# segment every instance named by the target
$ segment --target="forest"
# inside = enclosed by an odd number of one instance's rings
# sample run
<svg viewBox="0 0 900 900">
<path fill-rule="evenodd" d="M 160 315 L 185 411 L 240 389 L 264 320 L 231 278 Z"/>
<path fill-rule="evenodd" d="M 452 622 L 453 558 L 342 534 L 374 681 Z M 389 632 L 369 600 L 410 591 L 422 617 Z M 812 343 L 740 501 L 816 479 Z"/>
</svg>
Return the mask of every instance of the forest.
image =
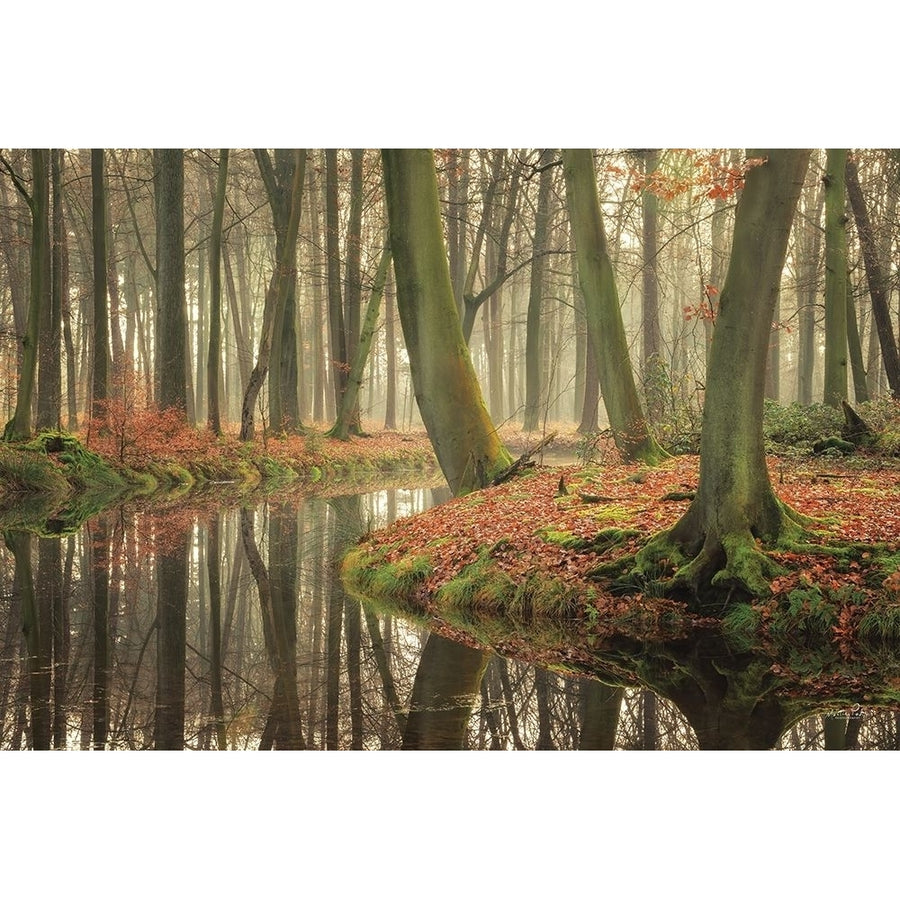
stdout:
<svg viewBox="0 0 900 900">
<path fill-rule="evenodd" d="M 900 287 L 896 262 L 900 192 L 900 152 L 888 149 L 503 149 L 121 149 L 0 151 L 0 382 L 5 426 L 0 453 L 0 582 L 0 747 L 111 749 L 616 748 L 897 748 L 900 744 L 897 644 L 900 639 Z"/>
</svg>

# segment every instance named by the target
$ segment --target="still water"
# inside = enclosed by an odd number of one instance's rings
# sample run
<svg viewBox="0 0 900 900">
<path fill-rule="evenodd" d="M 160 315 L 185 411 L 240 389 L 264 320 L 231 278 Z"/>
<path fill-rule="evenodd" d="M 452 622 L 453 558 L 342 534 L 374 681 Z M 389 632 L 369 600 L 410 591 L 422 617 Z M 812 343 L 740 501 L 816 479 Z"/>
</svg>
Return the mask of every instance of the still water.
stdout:
<svg viewBox="0 0 900 900">
<path fill-rule="evenodd" d="M 448 499 L 448 492 L 434 480 L 340 495 L 290 493 L 260 500 L 251 506 L 223 508 L 216 502 L 113 508 L 92 519 L 76 533 L 59 536 L 7 531 L 0 553 L 0 749 L 342 750 L 417 749 L 521 750 L 530 749 L 697 749 L 697 711 L 639 686 L 616 687 L 591 679 L 568 676 L 451 641 L 387 612 L 370 609 L 345 594 L 336 570 L 341 554 L 364 533 Z M 900 744 L 900 712 L 852 707 L 820 711 L 776 728 L 753 719 L 716 725 L 725 734 L 720 746 L 773 746 L 780 749 L 896 749 Z M 729 744 L 728 728 L 742 733 Z"/>
</svg>

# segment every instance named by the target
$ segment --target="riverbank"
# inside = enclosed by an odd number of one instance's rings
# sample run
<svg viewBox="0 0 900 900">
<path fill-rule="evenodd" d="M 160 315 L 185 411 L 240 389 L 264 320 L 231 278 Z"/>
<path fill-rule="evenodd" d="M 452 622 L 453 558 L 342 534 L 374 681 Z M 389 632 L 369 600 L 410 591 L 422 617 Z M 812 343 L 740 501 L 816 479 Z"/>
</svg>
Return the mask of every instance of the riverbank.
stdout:
<svg viewBox="0 0 900 900">
<path fill-rule="evenodd" d="M 163 422 L 159 429 L 142 437 L 113 433 L 72 435 L 64 432 L 43 432 L 27 443 L 0 444 L 0 525 L 13 528 L 17 523 L 50 520 L 52 529 L 67 530 L 105 506 L 131 499 L 163 500 L 193 494 L 215 495 L 221 502 L 236 501 L 250 493 L 279 491 L 295 484 L 354 483 L 411 472 L 422 473 L 436 470 L 435 458 L 425 431 L 406 434 L 388 431 L 340 442 L 319 431 L 242 442 L 229 433 L 220 437 L 183 426 L 166 428 Z"/>
<path fill-rule="evenodd" d="M 615 465 L 536 470 L 509 483 L 451 501 L 366 538 L 344 561 L 344 582 L 357 596 L 427 621 L 440 621 L 477 635 L 479 622 L 503 620 L 507 627 L 539 621 L 564 623 L 587 630 L 595 637 L 626 635 L 639 640 L 670 640 L 711 625 L 709 619 L 689 612 L 685 604 L 665 595 L 666 567 L 640 585 L 624 584 L 604 575 L 640 548 L 651 534 L 673 525 L 686 510 L 696 488 L 698 457 L 681 455 L 656 468 Z M 900 642 L 900 462 L 889 459 L 786 459 L 770 457 L 770 477 L 781 500 L 816 521 L 805 549 L 771 553 L 786 573 L 772 582 L 770 595 L 732 606 L 718 623 L 737 646 L 770 639 L 823 641 L 848 654 L 859 640 Z"/>
</svg>

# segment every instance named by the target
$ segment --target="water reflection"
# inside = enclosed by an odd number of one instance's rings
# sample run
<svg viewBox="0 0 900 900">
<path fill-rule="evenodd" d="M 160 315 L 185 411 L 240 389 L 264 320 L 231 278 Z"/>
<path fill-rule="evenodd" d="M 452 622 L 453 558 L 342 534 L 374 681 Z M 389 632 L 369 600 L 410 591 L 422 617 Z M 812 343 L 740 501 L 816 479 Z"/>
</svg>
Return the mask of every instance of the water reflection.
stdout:
<svg viewBox="0 0 900 900">
<path fill-rule="evenodd" d="M 272 497 L 253 507 L 226 509 L 182 506 L 109 509 L 71 535 L 6 531 L 0 564 L 0 749 L 123 749 L 680 749 L 775 746 L 785 749 L 896 749 L 900 743 L 900 715 L 893 709 L 802 701 L 781 692 L 779 678 L 749 654 L 736 654 L 707 635 L 652 650 L 635 642 L 592 649 L 593 657 L 559 667 L 549 654 L 544 668 L 488 652 L 472 640 L 467 645 L 347 597 L 336 574 L 336 560 L 364 533 L 448 499 L 445 490 L 427 485 L 349 495 Z"/>
</svg>

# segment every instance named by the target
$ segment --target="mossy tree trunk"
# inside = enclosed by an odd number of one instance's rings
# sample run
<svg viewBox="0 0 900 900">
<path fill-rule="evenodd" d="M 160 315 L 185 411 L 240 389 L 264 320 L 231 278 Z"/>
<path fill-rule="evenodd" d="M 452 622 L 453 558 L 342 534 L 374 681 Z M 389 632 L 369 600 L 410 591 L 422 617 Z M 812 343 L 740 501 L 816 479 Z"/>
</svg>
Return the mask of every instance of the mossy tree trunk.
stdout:
<svg viewBox="0 0 900 900">
<path fill-rule="evenodd" d="M 354 421 L 358 421 L 358 399 L 365 367 L 378 321 L 382 297 L 390 264 L 390 246 L 388 242 L 383 250 L 367 307 L 364 321 L 355 350 L 354 359 L 348 377 L 347 389 L 343 396 L 336 421 L 328 434 L 341 440 L 349 440 L 350 431 Z"/>
<path fill-rule="evenodd" d="M 383 150 L 387 204 L 399 310 L 417 402 L 440 466 L 453 492 L 458 495 L 483 487 L 498 472 L 512 463 L 486 411 L 479 384 L 463 337 L 453 292 L 440 215 L 436 174 L 431 150 Z"/>
<path fill-rule="evenodd" d="M 14 416 L 6 426 L 3 437 L 7 440 L 22 440 L 30 438 L 33 430 L 32 410 L 43 310 L 48 301 L 47 292 L 48 248 L 49 188 L 46 150 L 32 149 L 31 155 L 33 187 L 31 197 L 24 193 L 18 180 L 16 184 L 28 203 L 31 211 L 32 224 L 30 294 Z"/>
<path fill-rule="evenodd" d="M 845 173 L 847 150 L 828 149 L 826 153 L 825 192 L 825 313 L 824 403 L 837 408 L 847 399 L 848 353 L 847 296 L 847 257 Z"/>
<path fill-rule="evenodd" d="M 609 255 L 597 191 L 592 153 L 586 149 L 563 149 L 563 162 L 570 219 L 577 254 L 579 278 L 584 296 L 589 339 L 593 344 L 598 365 L 600 386 L 616 445 L 623 457 L 629 461 L 640 460 L 654 465 L 666 456 L 649 431 L 636 390 L 620 308 L 613 267 Z"/>
<path fill-rule="evenodd" d="M 52 190 L 52 202 L 54 234 L 53 243 L 50 234 L 50 201 L 48 196 L 48 213 L 43 241 L 48 249 L 44 257 L 44 271 L 43 278 L 45 298 L 42 308 L 42 318 L 38 368 L 37 429 L 42 430 L 59 428 L 61 424 L 61 364 L 62 298 L 58 280 L 60 274 L 52 264 L 57 261 L 56 236 L 56 211 L 61 208 L 61 178 L 59 162 L 61 151 L 55 149 L 50 151 L 50 178 Z"/>
<path fill-rule="evenodd" d="M 784 531 L 791 515 L 776 499 L 767 471 L 762 428 L 766 361 L 773 315 L 779 290 L 793 216 L 809 160 L 809 150 L 751 150 L 748 156 L 767 160 L 747 173 L 745 189 L 738 203 L 729 268 L 722 291 L 710 354 L 701 440 L 699 482 L 693 503 L 672 529 L 657 536 L 638 555 L 638 566 L 645 572 L 664 559 L 684 563 L 676 574 L 675 585 L 687 586 L 702 602 L 711 587 L 721 602 L 720 587 L 729 598 L 733 588 L 758 596 L 768 595 L 772 566 L 757 548 L 756 541 L 775 542 Z"/>
</svg>

